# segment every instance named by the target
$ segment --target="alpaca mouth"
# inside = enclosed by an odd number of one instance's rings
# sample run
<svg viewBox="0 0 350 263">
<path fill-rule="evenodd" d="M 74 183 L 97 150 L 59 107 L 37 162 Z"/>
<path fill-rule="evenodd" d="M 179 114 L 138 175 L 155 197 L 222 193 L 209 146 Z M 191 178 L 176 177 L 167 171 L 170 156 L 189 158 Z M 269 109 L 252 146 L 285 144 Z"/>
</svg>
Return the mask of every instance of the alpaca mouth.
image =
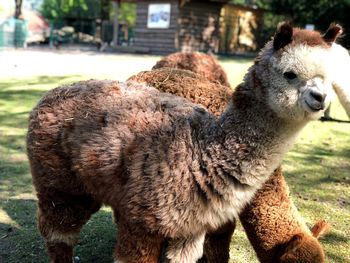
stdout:
<svg viewBox="0 0 350 263">
<path fill-rule="evenodd" d="M 324 109 L 325 107 L 324 103 L 317 103 L 311 104 L 306 100 L 304 100 L 304 102 L 308 109 L 312 112 L 317 112 Z"/>
</svg>

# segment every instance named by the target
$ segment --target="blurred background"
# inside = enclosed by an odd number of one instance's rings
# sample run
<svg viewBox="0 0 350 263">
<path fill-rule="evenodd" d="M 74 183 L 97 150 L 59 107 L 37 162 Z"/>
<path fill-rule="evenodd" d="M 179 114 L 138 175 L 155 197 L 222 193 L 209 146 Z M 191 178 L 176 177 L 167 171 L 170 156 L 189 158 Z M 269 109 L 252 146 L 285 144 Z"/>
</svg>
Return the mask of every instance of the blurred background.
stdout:
<svg viewBox="0 0 350 263">
<path fill-rule="evenodd" d="M 350 0 L 324 0 L 320 1 L 312 0 L 191 0 L 171 0 L 154 2 L 150 0 L 139 1 L 133 0 L 1 0 L 0 5 L 0 47 L 25 47 L 29 45 L 48 45 L 52 47 L 59 47 L 66 44 L 81 44 L 93 46 L 102 51 L 108 49 L 125 52 L 156 54 L 165 54 L 177 51 L 196 51 L 211 52 L 219 54 L 237 54 L 255 52 L 260 49 L 274 31 L 278 22 L 285 20 L 292 21 L 294 25 L 304 28 L 326 30 L 330 22 L 338 22 L 348 29 L 350 21 L 347 16 L 350 11 Z M 340 42 L 348 48 L 350 44 L 350 35 L 346 33 Z"/>
</svg>

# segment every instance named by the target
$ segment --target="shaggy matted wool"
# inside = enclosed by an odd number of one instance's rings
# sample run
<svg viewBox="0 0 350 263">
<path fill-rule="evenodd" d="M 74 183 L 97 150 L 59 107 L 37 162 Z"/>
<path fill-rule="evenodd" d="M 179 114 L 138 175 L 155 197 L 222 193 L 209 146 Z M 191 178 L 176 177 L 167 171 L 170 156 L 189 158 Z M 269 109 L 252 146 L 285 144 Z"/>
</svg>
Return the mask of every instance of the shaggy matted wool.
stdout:
<svg viewBox="0 0 350 263">
<path fill-rule="evenodd" d="M 128 81 L 133 81 L 141 83 L 145 83 L 162 91 L 180 96 L 189 99 L 193 102 L 203 105 L 214 114 L 217 116 L 222 113 L 227 106 L 227 102 L 232 96 L 233 90 L 228 87 L 216 84 L 199 75 L 187 70 L 174 69 L 170 68 L 162 68 L 149 71 L 140 72 L 136 75 L 129 78 Z"/>
<path fill-rule="evenodd" d="M 169 55 L 157 62 L 153 69 L 157 69 L 167 67 L 172 68 L 189 70 L 202 76 L 211 81 L 228 87 L 230 86 L 226 73 L 222 67 L 216 59 L 211 55 L 206 54 L 197 52 L 191 53 L 187 53 L 177 52 Z"/>
</svg>

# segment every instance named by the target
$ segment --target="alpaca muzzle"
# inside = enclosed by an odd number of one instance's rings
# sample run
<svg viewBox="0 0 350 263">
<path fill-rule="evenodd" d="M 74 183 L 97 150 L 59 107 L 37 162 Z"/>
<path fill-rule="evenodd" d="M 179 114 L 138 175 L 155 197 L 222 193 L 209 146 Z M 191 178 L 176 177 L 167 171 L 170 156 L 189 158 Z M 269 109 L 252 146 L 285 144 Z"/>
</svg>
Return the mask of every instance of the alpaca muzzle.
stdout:
<svg viewBox="0 0 350 263">
<path fill-rule="evenodd" d="M 314 78 L 307 83 L 307 87 L 304 96 L 304 101 L 306 108 L 307 111 L 313 112 L 317 112 L 323 110 L 327 108 L 328 100 L 328 95 L 326 91 L 326 85 L 321 78 Z"/>
<path fill-rule="evenodd" d="M 305 102 L 309 108 L 313 111 L 315 111 L 324 110 L 326 106 L 325 100 L 326 98 L 326 94 L 317 90 L 310 90 L 309 94 L 305 101 Z"/>
</svg>

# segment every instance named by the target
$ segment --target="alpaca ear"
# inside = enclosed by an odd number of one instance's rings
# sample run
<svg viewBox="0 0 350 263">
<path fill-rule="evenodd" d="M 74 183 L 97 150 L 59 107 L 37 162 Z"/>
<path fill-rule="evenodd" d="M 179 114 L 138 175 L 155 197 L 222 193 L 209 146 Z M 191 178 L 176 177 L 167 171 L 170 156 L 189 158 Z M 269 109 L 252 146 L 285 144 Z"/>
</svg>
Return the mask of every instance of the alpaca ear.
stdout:
<svg viewBox="0 0 350 263">
<path fill-rule="evenodd" d="M 303 234 L 299 233 L 301 234 L 295 234 L 289 242 L 288 247 L 287 245 L 286 253 L 291 252 L 293 253 L 301 246 L 303 238 L 304 238 Z"/>
<path fill-rule="evenodd" d="M 325 34 L 323 36 L 324 41 L 330 45 L 334 42 L 335 42 L 338 37 L 343 33 L 343 30 L 341 26 L 337 24 L 333 23 L 331 23 Z"/>
<path fill-rule="evenodd" d="M 275 51 L 276 51 L 284 47 L 290 43 L 292 42 L 293 30 L 293 28 L 289 22 L 283 22 L 279 24 L 273 40 L 273 47 Z"/>
<path fill-rule="evenodd" d="M 314 237 L 318 239 L 326 234 L 330 231 L 331 226 L 324 220 L 319 220 L 321 221 L 316 222 L 316 224 L 312 227 L 311 232 Z"/>
<path fill-rule="evenodd" d="M 296 251 L 302 246 L 303 242 L 304 235 L 301 233 L 297 234 L 295 234 L 286 245 L 287 245 L 283 251 L 279 258 L 278 262 L 282 263 L 283 262 L 296 262 Z"/>
</svg>

